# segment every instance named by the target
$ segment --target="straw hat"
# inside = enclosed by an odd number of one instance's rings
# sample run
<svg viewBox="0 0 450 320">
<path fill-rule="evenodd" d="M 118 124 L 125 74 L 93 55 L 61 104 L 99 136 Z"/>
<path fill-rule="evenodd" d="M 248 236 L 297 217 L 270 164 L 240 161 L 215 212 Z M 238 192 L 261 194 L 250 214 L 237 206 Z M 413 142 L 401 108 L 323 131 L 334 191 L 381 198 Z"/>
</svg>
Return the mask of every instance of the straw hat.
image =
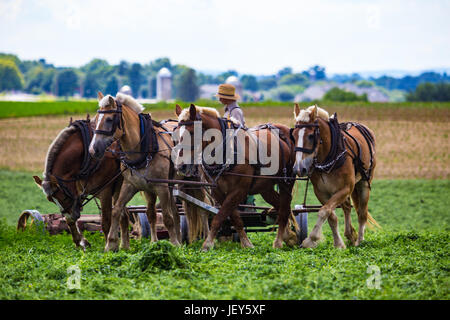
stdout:
<svg viewBox="0 0 450 320">
<path fill-rule="evenodd" d="M 221 98 L 232 100 L 237 100 L 240 98 L 238 94 L 235 93 L 235 88 L 233 85 L 229 84 L 221 84 L 220 86 L 219 84 L 218 93 L 214 96 Z"/>
</svg>

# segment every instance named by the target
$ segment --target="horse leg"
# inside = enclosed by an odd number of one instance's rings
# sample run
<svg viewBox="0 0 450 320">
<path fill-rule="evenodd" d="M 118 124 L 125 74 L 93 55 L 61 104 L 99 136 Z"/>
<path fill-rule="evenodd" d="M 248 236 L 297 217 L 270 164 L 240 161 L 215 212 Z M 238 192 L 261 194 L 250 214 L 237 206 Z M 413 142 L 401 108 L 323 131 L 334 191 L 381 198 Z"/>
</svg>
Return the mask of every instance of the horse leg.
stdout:
<svg viewBox="0 0 450 320">
<path fill-rule="evenodd" d="M 252 248 L 254 247 L 250 240 L 249 239 L 244 229 L 244 225 L 239 213 L 238 210 L 233 210 L 233 211 L 230 216 L 230 219 L 232 224 L 235 228 L 237 233 L 238 233 L 242 249 L 243 248 Z"/>
<path fill-rule="evenodd" d="M 125 205 L 129 202 L 138 191 L 132 184 L 125 182 L 122 187 L 120 193 L 119 198 L 118 198 L 112 211 L 111 223 L 110 230 L 108 234 L 107 241 L 105 247 L 105 252 L 112 251 L 118 251 L 118 237 L 119 221 L 122 215 L 125 215 L 124 208 L 125 210 Z"/>
<path fill-rule="evenodd" d="M 216 198 L 221 204 L 218 214 L 214 216 L 211 225 L 211 229 L 202 247 L 202 251 L 207 251 L 214 247 L 214 240 L 217 235 L 219 230 L 226 218 L 230 216 L 234 210 L 236 210 L 238 206 L 243 200 L 247 194 L 248 186 L 246 189 L 243 185 L 242 187 L 236 189 L 225 196 L 218 192 L 214 192 Z M 237 219 L 241 219 L 239 215 L 239 217 L 234 217 L 235 223 Z"/>
<path fill-rule="evenodd" d="M 121 239 L 121 243 L 120 247 L 123 249 L 128 250 L 130 246 L 129 227 L 130 226 L 129 217 L 124 208 L 120 217 L 120 221 Z"/>
<path fill-rule="evenodd" d="M 101 207 L 101 211 L 102 215 L 101 220 L 102 229 L 106 242 L 108 236 L 111 224 L 112 199 L 111 189 L 105 189 L 99 196 Z"/>
<path fill-rule="evenodd" d="M 79 230 L 75 220 L 74 221 L 70 215 L 64 215 L 65 218 L 71 234 L 72 235 L 72 239 L 76 246 L 76 247 L 80 247 L 81 246 L 83 250 L 90 246 L 89 242 L 87 241 Z"/>
<path fill-rule="evenodd" d="M 276 239 L 274 240 L 273 247 L 276 248 L 282 248 L 284 240 L 288 245 L 292 244 L 290 240 L 289 228 L 287 228 L 288 224 L 289 217 L 291 212 L 290 206 L 292 199 L 292 193 L 291 195 L 293 184 L 289 184 L 279 183 L 280 190 L 279 195 L 279 207 L 277 217 L 278 227 Z"/>
<path fill-rule="evenodd" d="M 280 198 L 280 197 L 279 193 L 274 190 L 272 185 L 272 188 L 267 189 L 260 193 L 264 200 L 268 203 L 273 206 L 273 208 L 277 211 L 279 210 Z"/>
<path fill-rule="evenodd" d="M 335 210 L 332 210 L 331 213 L 328 218 L 328 222 L 333 234 L 334 247 L 338 248 L 342 248 L 345 249 L 346 247 L 340 235 L 338 228 L 338 218 L 336 214 L 335 215 Z"/>
<path fill-rule="evenodd" d="M 348 196 L 350 190 L 347 186 L 346 188 L 342 189 L 333 195 L 320 209 L 318 213 L 318 218 L 316 224 L 313 229 L 309 236 L 302 242 L 302 247 L 307 248 L 313 248 L 317 246 L 317 241 L 319 240 L 322 233 L 322 225 L 332 214 L 336 215 L 333 212 L 338 205 L 345 201 Z M 334 243 L 340 244 L 339 240 L 337 239 L 335 235 L 339 235 L 339 231 L 337 229 L 337 218 L 332 217 L 332 221 L 330 227 L 332 227 L 334 239 Z"/>
<path fill-rule="evenodd" d="M 157 195 L 160 200 L 163 218 L 164 225 L 168 231 L 171 243 L 176 246 L 179 246 L 180 244 L 178 237 L 179 231 L 178 233 L 176 229 L 174 216 L 178 214 L 177 210 L 174 210 L 175 206 L 175 202 L 173 197 L 168 188 L 169 187 L 159 186 L 155 187 Z"/>
<path fill-rule="evenodd" d="M 158 242 L 157 231 L 156 227 L 157 217 L 156 202 L 157 198 L 156 194 L 147 192 L 143 192 L 146 199 L 147 205 L 146 213 L 150 226 L 151 238 L 151 242 Z"/>
<path fill-rule="evenodd" d="M 344 233 L 345 237 L 349 240 L 350 245 L 354 245 L 357 239 L 357 235 L 356 231 L 352 225 L 351 222 L 351 205 L 350 198 L 347 198 L 341 205 L 342 208 L 344 213 L 345 223 L 345 229 Z"/>
<path fill-rule="evenodd" d="M 352 198 L 358 215 L 358 221 L 359 225 L 358 232 L 358 238 L 354 246 L 358 246 L 364 239 L 365 226 L 367 222 L 368 214 L 368 203 L 369 199 L 370 191 L 367 181 L 360 180 L 355 186 L 355 190 L 352 194 Z"/>
</svg>

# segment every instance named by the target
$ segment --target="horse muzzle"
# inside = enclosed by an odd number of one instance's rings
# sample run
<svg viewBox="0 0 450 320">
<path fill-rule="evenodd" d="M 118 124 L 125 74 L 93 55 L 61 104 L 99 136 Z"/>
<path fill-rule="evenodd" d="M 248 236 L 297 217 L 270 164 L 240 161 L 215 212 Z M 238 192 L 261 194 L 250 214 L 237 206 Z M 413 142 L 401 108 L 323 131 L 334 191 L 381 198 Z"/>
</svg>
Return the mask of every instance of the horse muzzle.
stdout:
<svg viewBox="0 0 450 320">
<path fill-rule="evenodd" d="M 311 157 L 309 157 L 304 159 L 299 162 L 296 161 L 293 168 L 293 172 L 300 177 L 305 177 L 309 175 L 310 174 L 313 162 L 313 158 Z"/>
<path fill-rule="evenodd" d="M 91 156 L 98 160 L 102 159 L 105 153 L 107 147 L 112 144 L 113 140 L 112 139 L 108 139 L 102 140 L 93 139 L 89 147 L 89 152 Z"/>
</svg>

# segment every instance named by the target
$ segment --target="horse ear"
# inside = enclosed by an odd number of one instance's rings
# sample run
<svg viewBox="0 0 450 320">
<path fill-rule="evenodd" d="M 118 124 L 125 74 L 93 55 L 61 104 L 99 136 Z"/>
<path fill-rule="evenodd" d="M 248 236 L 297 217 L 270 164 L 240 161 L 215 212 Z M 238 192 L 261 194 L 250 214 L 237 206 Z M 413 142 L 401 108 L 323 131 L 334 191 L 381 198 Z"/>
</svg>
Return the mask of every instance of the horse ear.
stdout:
<svg viewBox="0 0 450 320">
<path fill-rule="evenodd" d="M 99 91 L 98 94 L 98 100 L 100 101 L 104 96 L 102 93 L 102 92 Z"/>
<path fill-rule="evenodd" d="M 175 113 L 178 117 L 181 113 L 182 111 L 182 109 L 177 103 L 175 109 Z"/>
<path fill-rule="evenodd" d="M 42 180 L 37 176 L 33 176 L 33 178 L 36 184 L 40 187 L 42 187 Z"/>
<path fill-rule="evenodd" d="M 296 117 L 298 116 L 300 112 L 300 108 L 298 103 L 295 103 L 294 112 L 295 117 Z"/>
<path fill-rule="evenodd" d="M 311 114 L 310 119 L 311 122 L 315 121 L 318 116 L 318 109 L 317 104 L 315 104 L 313 109 L 312 110 Z"/>
<path fill-rule="evenodd" d="M 190 113 L 190 120 L 194 121 L 196 118 L 196 112 L 197 112 L 196 108 L 194 104 L 191 104 L 190 107 L 189 111 Z"/>
<path fill-rule="evenodd" d="M 112 107 L 114 107 L 115 104 L 114 99 L 112 96 L 109 96 L 109 105 Z"/>
</svg>

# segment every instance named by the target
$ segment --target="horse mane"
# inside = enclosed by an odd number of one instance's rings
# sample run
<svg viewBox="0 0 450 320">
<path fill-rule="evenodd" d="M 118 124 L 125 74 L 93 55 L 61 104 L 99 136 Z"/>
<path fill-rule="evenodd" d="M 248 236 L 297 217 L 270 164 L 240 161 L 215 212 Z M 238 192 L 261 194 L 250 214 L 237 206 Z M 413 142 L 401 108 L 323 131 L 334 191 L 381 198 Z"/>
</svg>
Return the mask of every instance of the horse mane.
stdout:
<svg viewBox="0 0 450 320">
<path fill-rule="evenodd" d="M 310 121 L 310 116 L 312 112 L 315 107 L 315 105 L 314 105 L 312 106 L 311 106 L 306 109 L 301 110 L 298 116 L 294 117 L 297 122 L 304 122 L 306 123 Z M 317 108 L 318 114 L 316 115 L 320 118 L 327 121 L 329 120 L 329 114 L 325 109 L 318 107 Z"/>
<path fill-rule="evenodd" d="M 55 160 L 57 156 L 61 150 L 64 144 L 67 140 L 77 129 L 75 126 L 70 126 L 63 129 L 57 136 L 53 141 L 49 147 L 46 157 L 44 170 L 43 175 L 44 180 L 48 180 L 50 178 L 48 174 L 50 173 L 53 167 Z"/>
<path fill-rule="evenodd" d="M 138 114 L 144 111 L 145 108 L 136 100 L 132 97 L 123 93 L 117 93 L 116 98 L 119 101 L 124 105 L 128 106 L 129 107 Z M 109 99 L 110 95 L 106 95 L 100 100 L 99 105 L 101 107 L 106 107 L 109 103 Z"/>
<path fill-rule="evenodd" d="M 195 106 L 196 110 L 201 114 L 204 114 L 212 116 L 218 118 L 220 118 L 220 114 L 219 113 L 216 109 L 209 107 L 205 107 Z M 190 118 L 189 108 L 185 108 L 187 109 L 183 109 L 181 113 L 178 118 L 179 121 L 188 121 Z"/>
</svg>

